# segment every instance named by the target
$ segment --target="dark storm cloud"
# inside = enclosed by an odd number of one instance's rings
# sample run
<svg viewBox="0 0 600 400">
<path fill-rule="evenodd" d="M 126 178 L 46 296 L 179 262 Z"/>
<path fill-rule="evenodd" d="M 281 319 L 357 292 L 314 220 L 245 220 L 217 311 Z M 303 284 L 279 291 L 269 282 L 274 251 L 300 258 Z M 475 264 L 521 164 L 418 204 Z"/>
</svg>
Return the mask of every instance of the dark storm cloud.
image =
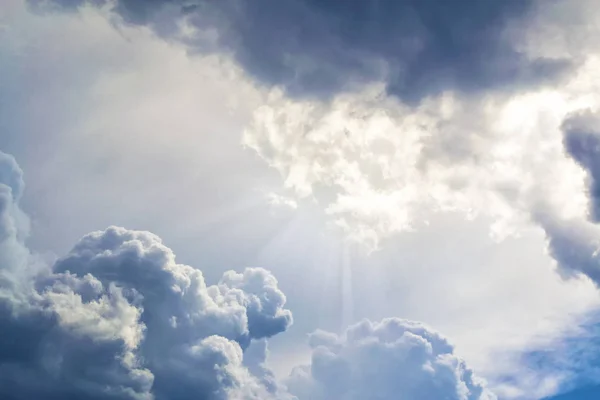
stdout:
<svg viewBox="0 0 600 400">
<path fill-rule="evenodd" d="M 567 152 L 581 167 L 585 169 L 588 175 L 588 187 L 590 202 L 590 217 L 595 222 L 600 222 L 600 118 L 596 115 L 590 112 L 585 112 L 569 116 L 564 122 L 562 126 L 564 137 L 564 145 Z"/>
<path fill-rule="evenodd" d="M 560 217 L 553 211 L 541 205 L 533 210 L 533 217 L 546 232 L 549 254 L 556 260 L 559 272 L 566 277 L 576 276 L 581 273 L 591 279 L 596 285 L 600 287 L 600 223 L 600 168 L 600 119 L 597 114 L 588 110 L 567 115 L 561 126 L 563 134 L 563 143 L 565 151 L 587 174 L 587 187 L 589 206 L 588 215 L 584 218 L 575 218 L 565 219 Z"/>
<path fill-rule="evenodd" d="M 174 38 L 178 21 L 185 16 L 188 22 L 201 29 L 217 28 L 219 48 L 229 50 L 248 73 L 269 85 L 282 85 L 292 95 L 326 97 L 361 84 L 381 80 L 385 81 L 388 92 L 408 102 L 417 102 L 423 98 L 447 90 L 476 93 L 489 88 L 538 83 L 555 76 L 567 66 L 567 61 L 537 58 L 532 59 L 518 50 L 506 33 L 510 25 L 524 26 L 539 3 L 534 0 L 376 0 L 372 1 L 302 0 L 216 0 L 118 0 L 112 9 L 129 24 L 150 26 L 161 35 Z M 85 0 L 51 0 L 57 5 L 72 9 L 84 4 Z M 192 50 L 205 51 L 206 41 L 188 38 L 184 40 Z M 92 4 L 105 4 L 106 0 L 94 0 Z"/>
</svg>

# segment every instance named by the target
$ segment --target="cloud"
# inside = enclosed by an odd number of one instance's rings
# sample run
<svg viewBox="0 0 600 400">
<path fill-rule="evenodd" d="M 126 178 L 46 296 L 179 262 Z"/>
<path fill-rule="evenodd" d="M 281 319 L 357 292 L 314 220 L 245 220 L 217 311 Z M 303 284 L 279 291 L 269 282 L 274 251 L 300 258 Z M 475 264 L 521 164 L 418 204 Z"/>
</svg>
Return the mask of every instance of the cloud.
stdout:
<svg viewBox="0 0 600 400">
<path fill-rule="evenodd" d="M 563 217 L 553 208 L 542 202 L 533 211 L 534 218 L 546 232 L 549 252 L 556 259 L 560 272 L 566 276 L 572 276 L 580 273 L 590 278 L 596 285 L 600 285 L 600 242 L 599 207 L 598 198 L 600 187 L 598 181 L 600 170 L 598 159 L 600 144 L 600 136 L 598 136 L 598 116 L 587 108 L 566 115 L 561 125 L 563 135 L 565 153 L 572 158 L 583 171 L 586 185 L 582 191 L 587 194 L 585 212 L 570 218 Z"/>
<path fill-rule="evenodd" d="M 267 349 L 265 340 L 287 330 L 292 322 L 291 312 L 285 308 L 286 297 L 278 288 L 276 279 L 266 270 L 251 267 L 240 273 L 228 271 L 216 285 L 207 286 L 200 270 L 176 262 L 174 254 L 155 234 L 115 227 L 87 234 L 51 268 L 36 269 L 33 274 L 23 275 L 35 262 L 14 228 L 14 214 L 23 185 L 22 173 L 12 157 L 0 152 L 2 208 L 2 254 L 19 256 L 3 259 L 0 270 L 3 279 L 0 294 L 0 397 L 12 400 L 42 397 L 49 399 L 243 399 L 293 398 L 266 365 Z M 453 352 L 453 348 L 444 338 L 420 324 L 390 318 L 378 324 L 364 322 L 348 329 L 342 337 L 318 331 L 310 339 L 313 355 L 311 367 L 298 367 L 286 383 L 299 400 L 329 398 L 347 399 L 372 397 L 375 389 L 382 399 L 392 398 L 400 390 L 412 398 L 494 399 L 492 395 Z"/>
<path fill-rule="evenodd" d="M 549 214 L 540 214 L 537 219 L 545 231 L 548 239 L 548 245 L 550 254 L 555 258 L 562 273 L 566 276 L 572 276 L 578 273 L 582 273 L 589 277 L 598 285 L 600 284 L 600 265 L 598 257 L 598 250 L 600 247 L 600 227 L 584 219 L 561 219 Z"/>
<path fill-rule="evenodd" d="M 152 333 L 180 336 L 185 343 L 190 340 L 189 334 L 206 336 L 217 334 L 245 343 L 252 338 L 258 339 L 271 336 L 284 331 L 291 324 L 291 313 L 283 308 L 286 298 L 277 287 L 277 281 L 267 271 L 259 269 L 247 269 L 241 275 L 231 271 L 225 274 L 218 285 L 207 287 L 201 272 L 189 266 L 177 264 L 171 250 L 164 246 L 159 238 L 149 233 L 130 231 L 120 228 L 110 228 L 105 231 L 92 233 L 84 237 L 67 256 L 58 261 L 54 268 L 56 273 L 68 273 L 84 276 L 89 273 L 104 282 L 110 282 L 135 291 L 144 298 L 142 305 L 145 309 L 142 320 L 148 328 L 146 343 L 161 339 L 152 337 Z"/>
<path fill-rule="evenodd" d="M 244 352 L 244 364 L 253 375 L 256 376 L 269 392 L 277 398 L 284 398 L 289 395 L 285 386 L 282 382 L 278 380 L 273 370 L 270 368 L 268 360 L 269 352 L 267 340 L 258 340 L 252 342 L 248 349 Z"/>
<path fill-rule="evenodd" d="M 264 269 L 247 269 L 240 274 L 229 270 L 216 285 L 207 286 L 200 270 L 176 262 L 174 254 L 155 234 L 113 227 L 85 235 L 67 255 L 59 259 L 51 269 L 47 268 L 26 277 L 6 274 L 16 270 L 26 270 L 35 261 L 11 225 L 23 186 L 22 173 L 12 157 L 0 153 L 2 200 L 3 254 L 20 254 L 17 265 L 12 258 L 2 263 L 0 271 L 15 285 L 3 285 L 0 294 L 0 319 L 3 329 L 0 335 L 0 394 L 2 398 L 18 400 L 34 397 L 70 399 L 166 399 L 171 398 L 242 399 L 292 398 L 283 383 L 278 381 L 266 365 L 267 349 L 265 339 L 286 331 L 292 322 L 290 311 L 284 308 L 286 300 L 274 277 Z M 401 390 L 419 398 L 437 398 L 443 394 L 458 399 L 485 399 L 493 397 L 453 353 L 453 349 L 444 338 L 420 324 L 392 319 L 376 324 L 365 322 L 350 328 L 341 337 L 321 332 L 312 335 L 313 360 L 310 368 L 299 366 L 286 384 L 299 399 L 340 398 L 359 398 L 371 396 L 374 388 L 386 399 Z M 378 377 L 369 374 L 374 370 L 381 371 Z"/>
<path fill-rule="evenodd" d="M 5 294 L 2 290 L 2 296 L 10 296 L 19 294 L 19 277 L 26 276 L 31 272 L 29 268 L 32 261 L 28 250 L 23 243 L 29 232 L 29 225 L 27 217 L 20 209 L 18 203 L 24 189 L 23 173 L 13 157 L 4 153 L 0 152 L 0 259 L 0 291 L 3 286 L 9 289 Z"/>
<path fill-rule="evenodd" d="M 186 58 L 181 46 L 154 39 L 147 29 L 112 30 L 101 14 L 87 7 L 82 16 L 65 14 L 31 18 L 20 29 L 30 46 L 25 58 L 6 56 L 16 67 L 6 75 L 4 85 L 19 88 L 17 101 L 7 101 L 3 120 L 9 122 L 3 143 L 22 142 L 19 157 L 31 184 L 24 204 L 47 234 L 35 244 L 52 247 L 62 255 L 84 232 L 113 223 L 158 232 L 177 246 L 178 260 L 204 260 L 206 281 L 217 282 L 222 272 L 219 266 L 245 263 L 261 252 L 259 264 L 272 266 L 294 309 L 294 316 L 303 324 L 270 345 L 274 352 L 271 362 L 297 343 L 292 340 L 320 325 L 335 331 L 341 313 L 336 291 L 341 265 L 336 251 L 313 230 L 303 203 L 305 186 L 330 213 L 330 218 L 353 234 L 380 241 L 389 234 L 411 228 L 422 231 L 421 219 L 429 220 L 431 228 L 426 235 L 399 235 L 387 246 L 400 249 L 387 260 L 370 260 L 362 265 L 352 255 L 354 314 L 378 319 L 387 315 L 401 315 L 433 324 L 451 336 L 471 365 L 491 379 L 498 370 L 518 371 L 514 364 L 501 363 L 489 347 L 504 355 L 528 346 L 533 335 L 558 335 L 585 306 L 574 298 L 590 298 L 594 287 L 561 283 L 542 251 L 543 239 L 516 241 L 512 247 L 496 246 L 486 238 L 485 217 L 469 225 L 461 216 L 441 223 L 434 214 L 440 208 L 458 209 L 468 215 L 492 215 L 504 224 L 499 231 L 514 229 L 522 204 L 514 194 L 535 192 L 527 188 L 537 177 L 546 180 L 544 198 L 568 198 L 557 202 L 566 213 L 575 214 L 585 197 L 584 172 L 563 152 L 563 135 L 553 120 L 562 121 L 563 109 L 555 107 L 553 91 L 512 101 L 509 108 L 503 101 L 469 102 L 459 96 L 432 99 L 417 112 L 387 97 L 388 106 L 376 113 L 386 89 L 378 90 L 372 102 L 350 95 L 334 99 L 335 107 L 319 102 L 270 102 L 261 112 L 272 110 L 275 119 L 285 116 L 291 124 L 310 121 L 288 113 L 281 103 L 315 109 L 316 123 L 342 115 L 343 123 L 334 126 L 330 136 L 346 136 L 349 145 L 339 150 L 327 135 L 317 144 L 296 134 L 281 165 L 271 164 L 274 155 L 265 152 L 265 159 L 288 180 L 287 168 L 295 170 L 295 160 L 309 160 L 315 149 L 350 165 L 358 164 L 359 173 L 334 171 L 342 188 L 321 177 L 331 173 L 326 161 L 314 179 L 304 179 L 300 167 L 291 180 L 294 185 L 283 196 L 298 203 L 300 214 L 289 228 L 269 230 L 267 212 L 234 209 L 229 199 L 244 200 L 263 169 L 253 169 L 235 149 L 243 118 L 225 113 L 229 96 L 247 102 L 238 89 L 245 84 L 236 78 L 231 85 L 220 85 L 220 75 L 207 74 L 203 57 Z M 379 168 L 357 162 L 362 157 L 382 163 L 380 170 L 397 177 L 402 168 L 411 179 L 381 182 Z M 414 139 L 412 125 L 424 134 L 415 141 L 424 150 L 415 156 L 392 137 Z M 371 153 L 361 143 L 361 127 L 371 125 L 367 137 L 383 138 Z M 9 19 L 13 34 L 4 41 L 10 47 L 19 38 L 19 18 Z M 491 118 L 511 130 L 490 129 L 488 116 L 501 112 L 506 118 Z M 378 131 L 378 123 L 388 117 L 387 127 L 404 121 L 403 129 Z M 268 152 L 283 135 L 274 135 L 260 144 Z M 386 167 L 386 152 L 392 152 L 396 164 Z M 528 158 L 539 165 L 534 176 L 528 165 Z M 408 189 L 399 194 L 396 188 L 418 188 L 414 198 Z M 345 123 L 351 121 L 348 135 L 337 126 Z M 239 239 L 226 241 L 218 237 L 224 233 Z M 353 182 L 365 179 L 368 185 L 352 187 Z M 93 59 L 89 51 L 89 43 L 103 43 L 94 47 Z M 267 188 L 281 194 L 276 184 Z M 420 211 L 431 206 L 432 214 Z"/>
<path fill-rule="evenodd" d="M 524 46 L 530 49 L 535 41 L 539 53 L 566 56 L 578 64 L 567 77 L 554 81 L 555 88 L 523 86 L 511 93 L 490 87 L 480 97 L 449 91 L 434 94 L 417 104 L 408 104 L 390 95 L 386 84 L 371 84 L 352 92 L 337 94 L 327 101 L 296 99 L 274 90 L 263 105 L 255 111 L 253 120 L 244 133 L 244 143 L 255 151 L 282 176 L 284 187 L 299 200 L 315 198 L 334 223 L 370 250 L 378 248 L 382 240 L 398 232 L 419 229 L 433 211 L 458 211 L 470 218 L 481 216 L 493 218 L 491 234 L 500 239 L 521 232 L 523 227 L 530 224 L 541 208 L 552 209 L 558 218 L 582 217 L 588 204 L 587 194 L 596 190 L 594 172 L 589 170 L 590 190 L 586 191 L 585 175 L 573 160 L 591 170 L 594 134 L 571 133 L 563 134 L 564 129 L 574 130 L 575 119 L 563 125 L 564 119 L 600 104 L 597 88 L 598 49 L 582 38 L 594 31 L 598 17 L 588 2 L 578 1 L 567 6 L 562 2 L 555 2 L 543 9 L 534 7 L 531 25 L 522 31 Z"/>
<path fill-rule="evenodd" d="M 2 261 L 0 268 L 2 283 L 0 294 L 0 318 L 3 329 L 0 335 L 0 397 L 15 400 L 36 397 L 70 399 L 156 399 L 197 397 L 211 399 L 240 398 L 265 398 L 266 388 L 243 366 L 243 351 L 252 340 L 271 337 L 286 330 L 292 322 L 291 312 L 284 308 L 286 299 L 273 276 L 264 269 L 246 269 L 243 273 L 227 272 L 217 285 L 207 286 L 200 270 L 176 263 L 174 254 L 154 234 L 114 227 L 86 235 L 50 269 L 32 268 L 37 264 L 19 237 L 16 225 L 18 198 L 22 190 L 22 175 L 12 157 L 0 152 L 0 200 Z"/>
<path fill-rule="evenodd" d="M 266 197 L 269 204 L 275 207 L 282 207 L 292 209 L 296 209 L 298 206 L 297 202 L 294 199 L 271 192 L 272 193 L 268 193 Z"/>
<path fill-rule="evenodd" d="M 373 398 L 384 400 L 397 398 L 401 392 L 402 398 L 430 400 L 439 399 L 473 400 L 491 400 L 496 398 L 453 351 L 452 345 L 438 333 L 419 323 L 394 318 L 375 323 L 366 320 L 350 327 L 341 336 L 321 331 L 311 334 L 312 360 L 310 366 L 295 368 L 288 382 L 289 390 L 301 400 L 341 399 L 346 400 Z"/>
<path fill-rule="evenodd" d="M 283 86 L 291 95 L 327 97 L 367 83 L 383 81 L 388 92 L 410 103 L 450 90 L 472 93 L 488 89 L 539 83 L 558 74 L 568 66 L 568 60 L 533 56 L 520 47 L 518 34 L 536 12 L 539 4 L 533 0 L 510 0 L 499 2 L 464 0 L 449 3 L 442 1 L 402 1 L 388 0 L 340 5 L 337 1 L 296 0 L 291 2 L 230 0 L 215 2 L 201 0 L 191 1 L 163 1 L 121 0 L 114 2 L 98 0 L 90 3 L 100 6 L 108 6 L 128 24 L 149 26 L 159 34 L 186 43 L 191 50 L 205 52 L 211 48 L 231 52 L 246 71 L 265 84 Z M 82 0 L 53 0 L 54 4 L 70 9 L 89 3 Z"/>
<path fill-rule="evenodd" d="M 590 198 L 590 217 L 595 222 L 600 222 L 600 118 L 590 111 L 585 112 L 581 112 L 568 116 L 563 123 L 563 127 L 565 148 L 568 153 L 588 174 L 588 194 Z"/>
<path fill-rule="evenodd" d="M 416 229 L 431 211 L 459 211 L 471 218 L 481 215 L 494 218 L 493 234 L 501 238 L 518 232 L 521 225 L 528 222 L 530 210 L 543 198 L 563 215 L 575 215 L 581 212 L 586 202 L 581 171 L 564 152 L 560 125 L 563 117 L 578 102 L 566 103 L 568 92 L 548 91 L 532 92 L 509 98 L 499 94 L 481 103 L 449 95 L 430 100 L 417 107 L 409 107 L 384 94 L 378 86 L 363 92 L 338 96 L 331 102 L 298 101 L 273 93 L 265 104 L 256 110 L 253 120 L 244 133 L 244 143 L 255 151 L 282 176 L 284 188 L 299 201 L 315 198 L 333 222 L 369 249 L 377 249 L 381 240 L 398 232 Z M 560 190 L 555 190 L 555 180 L 561 181 Z"/>
<path fill-rule="evenodd" d="M 18 200 L 21 196 L 24 188 L 23 172 L 18 165 L 15 159 L 11 156 L 1 152 L 0 157 L 0 178 L 7 189 L 10 189 L 13 202 Z"/>
</svg>

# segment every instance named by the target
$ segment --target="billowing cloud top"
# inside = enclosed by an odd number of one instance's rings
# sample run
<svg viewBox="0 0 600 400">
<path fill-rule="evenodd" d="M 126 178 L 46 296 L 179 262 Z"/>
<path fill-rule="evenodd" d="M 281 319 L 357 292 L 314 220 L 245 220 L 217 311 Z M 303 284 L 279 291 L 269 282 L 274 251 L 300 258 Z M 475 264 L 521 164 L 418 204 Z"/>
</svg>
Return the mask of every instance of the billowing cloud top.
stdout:
<svg viewBox="0 0 600 400">
<path fill-rule="evenodd" d="M 119 0 L 115 2 L 74 0 L 52 0 L 58 5 L 70 8 L 86 3 L 102 6 L 107 4 L 128 23 L 149 26 L 162 35 L 180 39 L 193 49 L 206 51 L 211 41 L 221 49 L 228 49 L 248 72 L 269 85 L 282 85 L 292 94 L 325 97 L 368 82 L 385 81 L 388 92 L 410 103 L 417 102 L 426 96 L 452 90 L 470 93 L 493 87 L 506 87 L 513 84 L 539 83 L 563 70 L 568 64 L 565 60 L 531 56 L 511 40 L 511 32 L 526 23 L 529 15 L 538 5 L 535 0 L 511 0 L 499 1 L 459 0 L 450 2 L 442 0 L 397 1 L 393 0 L 340 2 L 333 0 L 322 1 L 302 0 L 287 1 L 267 0 L 226 0 L 222 1 L 184 0 L 173 1 Z M 179 28 L 183 24 L 198 29 L 194 34 L 181 37 Z"/>
<path fill-rule="evenodd" d="M 207 286 L 200 270 L 176 262 L 173 252 L 152 233 L 113 227 L 84 236 L 65 257 L 58 260 L 52 268 L 40 264 L 26 247 L 15 228 L 19 196 L 23 187 L 21 171 L 12 157 L 0 152 L 0 231 L 0 327 L 0 397 L 7 400 L 43 399 L 158 399 L 284 399 L 313 400 L 335 398 L 348 400 L 369 397 L 376 391 L 378 398 L 393 399 L 400 390 L 410 394 L 409 398 L 436 399 L 442 395 L 454 399 L 488 399 L 492 397 L 453 353 L 452 347 L 439 335 L 420 325 L 398 320 L 388 320 L 379 324 L 363 323 L 349 329 L 343 337 L 317 332 L 310 338 L 314 353 L 311 366 L 298 368 L 288 381 L 292 395 L 265 365 L 267 347 L 263 340 L 253 347 L 248 359 L 244 361 L 244 352 L 253 340 L 265 339 L 286 331 L 292 322 L 291 312 L 284 308 L 286 299 L 273 276 L 265 269 L 251 268 L 239 273 L 227 271 L 217 285 Z"/>
<path fill-rule="evenodd" d="M 19 237 L 15 226 L 18 195 L 22 189 L 21 173 L 13 159 L 1 153 L 0 195 L 1 236 L 0 293 L 0 398 L 9 399 L 45 398 L 82 399 L 266 398 L 268 391 L 242 366 L 243 352 L 252 339 L 267 338 L 285 331 L 292 322 L 291 312 L 284 308 L 285 298 L 273 276 L 264 269 L 247 269 L 241 274 L 228 271 L 217 285 L 207 286 L 200 271 L 189 266 L 177 264 L 173 253 L 153 234 L 114 227 L 84 236 L 68 255 L 57 262 L 52 269 L 33 268 L 36 262 Z"/>
</svg>

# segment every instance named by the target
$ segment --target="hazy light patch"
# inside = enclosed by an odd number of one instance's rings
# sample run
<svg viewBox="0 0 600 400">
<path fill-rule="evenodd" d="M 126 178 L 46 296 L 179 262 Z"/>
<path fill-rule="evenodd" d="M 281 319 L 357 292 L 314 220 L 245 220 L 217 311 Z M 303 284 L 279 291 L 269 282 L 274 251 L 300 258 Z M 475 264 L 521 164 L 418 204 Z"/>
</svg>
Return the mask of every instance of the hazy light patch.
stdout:
<svg viewBox="0 0 600 400">
<path fill-rule="evenodd" d="M 259 223 L 253 219 L 268 215 L 268 204 L 262 193 L 278 187 L 276 177 L 249 151 L 240 147 L 240 134 L 263 95 L 228 58 L 215 55 L 190 57 L 182 46 L 175 46 L 158 39 L 147 29 L 121 27 L 117 31 L 103 11 L 84 6 L 79 14 L 34 15 L 27 12 L 22 3 L 12 9 L 14 33 L 0 40 L 0 47 L 14 63 L 1 65 L 7 106 L 2 112 L 4 146 L 18 157 L 27 174 L 29 184 L 25 207 L 33 211 L 34 245 L 61 253 L 82 233 L 115 224 L 169 233 L 186 241 L 209 234 L 211 238 L 235 228 L 239 233 Z M 13 35 L 23 42 L 18 57 L 14 57 Z M 61 226 L 61 235 L 52 234 L 51 226 Z M 94 43 L 94 53 L 90 54 L 90 43 Z"/>
<path fill-rule="evenodd" d="M 582 216 L 587 204 L 583 171 L 564 153 L 560 126 L 564 117 L 573 111 L 597 106 L 600 102 L 591 90 L 582 91 L 582 83 L 594 80 L 598 73 L 587 64 L 559 90 L 541 90 L 507 98 L 504 94 L 490 95 L 480 104 L 448 94 L 431 99 L 418 107 L 412 108 L 384 95 L 377 85 L 362 93 L 340 95 L 329 103 L 291 100 L 274 93 L 267 103 L 255 111 L 252 125 L 244 132 L 244 144 L 252 148 L 281 174 L 285 188 L 291 190 L 298 199 L 313 197 L 320 203 L 333 222 L 371 250 L 378 248 L 380 240 L 395 233 L 410 230 L 424 210 L 461 211 L 469 218 L 480 215 L 493 217 L 491 233 L 499 239 L 518 233 L 523 225 L 529 223 L 531 210 L 543 204 L 566 217 Z"/>
<path fill-rule="evenodd" d="M 267 194 L 267 200 L 270 205 L 277 207 L 283 207 L 287 208 L 294 209 L 298 208 L 298 202 L 292 198 L 274 193 L 272 192 Z"/>
</svg>

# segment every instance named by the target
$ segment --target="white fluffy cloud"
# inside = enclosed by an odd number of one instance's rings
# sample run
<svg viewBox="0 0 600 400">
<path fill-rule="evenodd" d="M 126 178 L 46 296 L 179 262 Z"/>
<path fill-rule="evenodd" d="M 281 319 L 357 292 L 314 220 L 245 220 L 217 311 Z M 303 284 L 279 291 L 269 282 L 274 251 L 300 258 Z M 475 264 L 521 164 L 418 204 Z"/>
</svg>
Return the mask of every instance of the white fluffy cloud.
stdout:
<svg viewBox="0 0 600 400">
<path fill-rule="evenodd" d="M 311 334 L 312 361 L 309 366 L 295 368 L 288 381 L 289 389 L 301 400 L 323 400 L 327 399 L 354 400 L 369 398 L 382 400 L 401 399 L 435 400 L 439 399 L 466 400 L 492 400 L 496 398 L 473 373 L 460 358 L 453 354 L 453 347 L 446 339 L 422 324 L 398 319 L 387 319 L 377 323 L 365 321 L 350 327 L 341 336 L 321 331 Z"/>
<path fill-rule="evenodd" d="M 0 152 L 0 199 L 2 263 L 1 264 L 0 317 L 2 328 L 0 344 L 0 395 L 7 399 L 46 398 L 143 399 L 200 398 L 206 399 L 267 398 L 270 392 L 243 366 L 243 351 L 253 339 L 267 338 L 287 330 L 292 321 L 291 312 L 284 308 L 286 299 L 273 276 L 264 269 L 246 269 L 243 273 L 227 272 L 217 285 L 207 286 L 200 270 L 176 263 L 174 255 L 154 234 L 114 227 L 84 236 L 70 252 L 52 267 L 40 269 L 24 244 L 19 229 L 22 215 L 18 210 L 18 201 L 23 187 L 21 171 L 12 157 Z"/>
<path fill-rule="evenodd" d="M 31 398 L 92 399 L 245 399 L 292 398 L 265 365 L 267 349 L 264 340 L 258 342 L 244 363 L 244 352 L 254 340 L 266 339 L 287 330 L 292 321 L 291 312 L 284 308 L 286 299 L 273 276 L 264 269 L 246 269 L 243 273 L 227 272 L 217 285 L 207 286 L 200 270 L 176 262 L 173 252 L 151 233 L 113 227 L 86 235 L 51 268 L 31 269 L 33 260 L 18 233 L 18 200 L 23 187 L 22 173 L 12 157 L 0 152 L 0 181 L 3 255 L 1 267 L 0 320 L 3 329 L 0 335 L 0 394 L 2 398 L 18 400 Z M 343 337 L 319 332 L 312 335 L 313 359 L 310 367 L 298 367 L 288 381 L 289 388 L 300 400 L 373 398 L 392 399 L 400 390 L 408 398 L 436 399 L 442 396 L 459 399 L 490 399 L 494 398 L 453 353 L 452 346 L 438 334 L 419 324 L 392 319 L 375 325 L 365 322 L 348 329 Z"/>
<path fill-rule="evenodd" d="M 580 83 L 577 77 L 564 91 L 545 90 L 508 98 L 502 95 L 491 97 L 481 104 L 449 94 L 430 101 L 416 108 L 407 106 L 383 95 L 375 88 L 372 92 L 341 96 L 329 103 L 301 102 L 273 95 L 269 103 L 256 110 L 252 126 L 245 131 L 244 143 L 256 151 L 282 175 L 285 187 L 298 199 L 315 197 L 334 221 L 352 236 L 372 249 L 377 247 L 380 240 L 400 231 L 409 230 L 431 210 L 450 210 L 463 212 L 470 217 L 482 215 L 496 219 L 493 232 L 501 237 L 515 232 L 542 200 L 563 216 L 581 215 L 585 207 L 584 174 L 563 149 L 561 120 L 571 111 L 598 103 L 587 93 L 574 99 L 572 89 Z"/>
</svg>

